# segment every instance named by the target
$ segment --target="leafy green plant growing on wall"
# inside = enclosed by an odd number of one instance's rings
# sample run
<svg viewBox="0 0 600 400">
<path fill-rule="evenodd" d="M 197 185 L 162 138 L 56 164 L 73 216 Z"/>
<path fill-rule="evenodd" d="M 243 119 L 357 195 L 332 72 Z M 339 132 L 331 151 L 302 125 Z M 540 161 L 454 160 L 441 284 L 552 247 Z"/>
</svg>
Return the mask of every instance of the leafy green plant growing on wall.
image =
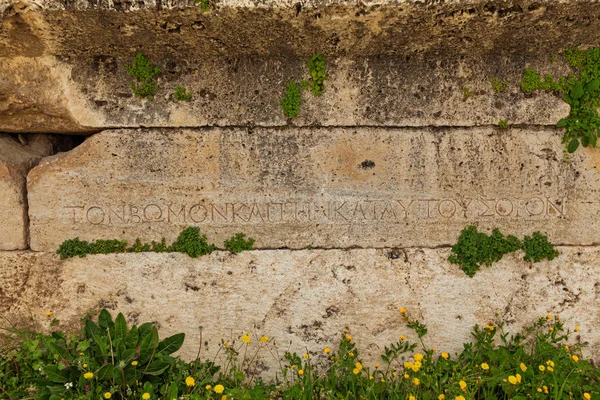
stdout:
<svg viewBox="0 0 600 400">
<path fill-rule="evenodd" d="M 200 227 L 189 227 L 182 231 L 174 243 L 169 247 L 169 251 L 174 252 L 179 252 L 187 254 L 193 258 L 212 253 L 217 248 L 212 244 L 208 244 L 206 235 L 200 236 Z"/>
<path fill-rule="evenodd" d="M 473 96 L 473 95 L 468 87 L 463 87 L 463 98 L 465 101 Z"/>
<path fill-rule="evenodd" d="M 234 253 L 239 253 L 243 251 L 252 250 L 255 240 L 252 238 L 248 238 L 246 241 L 246 235 L 243 233 L 237 233 L 232 237 L 224 242 L 224 248 Z"/>
<path fill-rule="evenodd" d="M 209 0 L 195 0 L 195 6 L 200 5 L 201 9 L 202 12 L 206 12 L 210 11 L 210 5 Z"/>
<path fill-rule="evenodd" d="M 462 230 L 457 243 L 452 248 L 452 252 L 448 260 L 453 264 L 458 264 L 465 273 L 471 277 L 484 265 L 489 267 L 493 263 L 501 260 L 504 255 L 510 253 L 523 249 L 525 250 L 524 260 L 538 262 L 544 259 L 552 260 L 559 254 L 548 241 L 546 236 L 538 232 L 534 232 L 532 237 L 525 236 L 523 243 L 516 237 L 512 235 L 505 237 L 497 228 L 493 229 L 492 234 L 488 236 L 484 233 L 479 231 L 474 224 Z"/>
<path fill-rule="evenodd" d="M 310 85 L 312 92 L 314 96 L 321 96 L 325 89 L 324 82 L 328 77 L 325 70 L 325 57 L 320 54 L 314 54 L 311 58 L 307 63 L 309 73 L 311 77 Z"/>
<path fill-rule="evenodd" d="M 299 115 L 300 111 L 300 107 L 302 102 L 301 94 L 299 86 L 295 82 L 291 82 L 286 85 L 285 93 L 280 103 L 282 107 L 284 115 L 288 118 L 294 118 Z"/>
<path fill-rule="evenodd" d="M 134 58 L 132 63 L 125 65 L 129 73 L 135 80 L 131 83 L 131 87 L 136 97 L 145 98 L 152 101 L 158 90 L 158 87 L 156 77 L 160 73 L 160 69 L 151 62 L 139 51 Z"/>
<path fill-rule="evenodd" d="M 190 101 L 192 98 L 192 93 L 188 93 L 185 88 L 181 86 L 177 86 L 173 94 L 174 99 L 178 101 Z"/>
<path fill-rule="evenodd" d="M 498 123 L 499 128 L 503 129 L 507 129 L 508 127 L 507 120 L 505 119 L 500 119 Z"/>
<path fill-rule="evenodd" d="M 563 55 L 569 65 L 578 72 L 572 73 L 567 76 L 556 79 L 550 74 L 545 75 L 543 79 L 537 72 L 530 68 L 525 70 L 520 86 L 523 92 L 528 93 L 538 90 L 552 91 L 562 95 L 563 100 L 570 105 L 570 112 L 568 116 L 558 121 L 557 126 L 565 129 L 562 142 L 566 145 L 567 152 L 572 153 L 576 151 L 580 144 L 584 147 L 596 147 L 600 122 L 598 111 L 600 104 L 600 47 L 584 51 L 575 48 L 566 50 Z"/>
<path fill-rule="evenodd" d="M 288 118 L 294 118 L 299 115 L 302 101 L 301 90 L 307 90 L 310 88 L 314 96 L 321 96 L 325 89 L 324 81 L 328 78 L 325 68 L 325 56 L 315 53 L 307 63 L 308 70 L 311 77 L 310 81 L 304 80 L 299 83 L 291 82 L 287 83 L 283 98 L 280 102 L 284 115 Z"/>
<path fill-rule="evenodd" d="M 495 78 L 491 78 L 490 81 L 493 91 L 497 93 L 501 93 L 504 92 L 509 85 L 509 81 L 505 81 Z"/>
</svg>

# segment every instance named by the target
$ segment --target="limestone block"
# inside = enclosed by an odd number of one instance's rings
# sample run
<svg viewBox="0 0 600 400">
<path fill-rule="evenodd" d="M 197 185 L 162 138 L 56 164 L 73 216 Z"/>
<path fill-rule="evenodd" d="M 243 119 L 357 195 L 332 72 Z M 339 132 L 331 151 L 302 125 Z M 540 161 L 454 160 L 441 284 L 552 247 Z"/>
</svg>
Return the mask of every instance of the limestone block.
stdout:
<svg viewBox="0 0 600 400">
<path fill-rule="evenodd" d="M 156 320 L 161 328 L 161 336 L 185 331 L 186 341 L 181 353 L 187 359 L 195 358 L 200 337 L 199 326 L 203 326 L 203 358 L 213 359 L 221 339 L 231 341 L 247 331 L 256 336 L 266 335 L 275 339 L 279 348 L 304 353 L 306 348 L 314 356 L 322 355 L 323 348 L 337 346 L 343 328 L 349 328 L 366 360 L 378 363 L 384 345 L 397 341 L 399 335 L 404 334 L 412 341 L 418 340 L 401 319 L 399 309 L 403 307 L 429 327 L 426 344 L 450 353 L 461 350 L 462 343 L 470 340 L 469 332 L 474 324 L 487 324 L 496 314 L 508 322 L 507 329 L 513 332 L 547 314 L 560 315 L 568 328 L 581 327 L 582 340 L 590 343 L 585 353 L 597 360 L 600 355 L 600 334 L 596 328 L 600 315 L 600 247 L 559 247 L 560 256 L 552 262 L 524 263 L 521 252 L 505 256 L 502 261 L 482 270 L 473 278 L 467 277 L 458 267 L 447 262 L 450 249 L 412 249 L 404 250 L 378 249 L 332 250 L 264 250 L 232 254 L 220 251 L 196 260 L 182 254 L 160 254 L 150 253 L 91 256 L 60 261 L 56 254 L 40 253 L 0 254 L 0 311 L 11 318 L 31 314 L 44 325 L 50 322 L 43 313 L 53 311 L 62 328 L 77 327 L 80 319 L 88 310 L 107 307 L 114 313 L 123 312 L 130 324 Z M 265 350 L 261 355 L 273 374 L 278 365 Z M 9 274 L 27 274 L 27 280 L 16 282 Z"/>
<path fill-rule="evenodd" d="M 0 134 L 0 250 L 26 249 L 28 245 L 28 214 L 26 195 L 26 176 L 30 169 L 39 162 L 44 155 L 52 154 L 54 150 L 53 139 L 47 135 L 36 135 L 28 138 L 28 143 L 24 145 L 7 135 Z"/>
<path fill-rule="evenodd" d="M 28 176 L 31 248 L 37 251 L 55 251 L 65 239 L 134 239 L 172 241 L 186 226 L 197 225 L 217 247 L 238 231 L 254 237 L 258 248 L 322 248 L 436 246 L 455 244 L 461 230 L 469 224 L 477 224 L 483 229 L 500 228 L 503 232 L 521 237 L 542 230 L 554 244 L 585 245 L 597 242 L 600 233 L 598 192 L 598 151 L 577 151 L 567 163 L 563 159 L 560 133 L 555 130 L 512 129 L 340 129 L 229 129 L 201 130 L 114 130 L 97 134 L 72 151 L 44 159 Z"/>
</svg>

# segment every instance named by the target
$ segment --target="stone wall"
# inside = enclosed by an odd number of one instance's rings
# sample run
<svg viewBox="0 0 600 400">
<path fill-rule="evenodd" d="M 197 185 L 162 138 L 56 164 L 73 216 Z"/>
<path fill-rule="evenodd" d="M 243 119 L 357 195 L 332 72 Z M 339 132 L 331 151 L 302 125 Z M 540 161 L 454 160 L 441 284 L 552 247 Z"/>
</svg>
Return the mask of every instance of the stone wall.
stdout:
<svg viewBox="0 0 600 400">
<path fill-rule="evenodd" d="M 571 46 L 594 47 L 600 45 L 600 8 L 592 2 L 466 1 L 432 2 L 383 1 L 369 2 L 209 1 L 210 11 L 204 12 L 192 1 L 10 0 L 0 3 L 0 269 L 0 312 L 15 321 L 30 316 L 47 328 L 46 311 L 53 311 L 62 328 L 74 328 L 85 313 L 103 307 L 125 314 L 130 322 L 157 321 L 164 335 L 184 330 L 189 337 L 180 354 L 188 359 L 195 355 L 201 324 L 208 354 L 214 354 L 221 339 L 233 340 L 245 332 L 268 335 L 298 351 L 320 353 L 323 347 L 335 345 L 341 330 L 349 327 L 368 360 L 376 359 L 382 347 L 408 331 L 397 310 L 404 306 L 430 326 L 429 343 L 439 349 L 458 352 L 472 325 L 488 323 L 497 312 L 514 331 L 546 313 L 560 314 L 570 327 L 581 326 L 590 357 L 600 358 L 600 334 L 593 329 L 600 319 L 599 150 L 581 149 L 567 157 L 556 122 L 569 113 L 569 105 L 552 93 L 523 94 L 518 84 L 526 67 L 560 76 L 572 72 L 559 53 Z M 173 240 L 185 226 L 198 226 L 216 246 L 239 231 L 256 238 L 256 250 L 235 255 L 221 250 L 197 260 L 182 254 L 119 254 L 60 260 L 55 251 L 65 239 Z M 495 228 L 520 237 L 541 230 L 560 251 L 558 259 L 532 264 L 517 251 L 471 278 L 446 260 L 462 229 L 471 223 L 488 232 Z M 286 82 L 308 79 L 306 60 L 316 51 L 325 55 L 328 77 L 322 97 L 303 92 L 300 116 L 290 121 L 282 114 L 280 102 Z M 152 102 L 134 97 L 126 66 L 141 51 L 160 68 L 159 91 Z M 174 101 L 173 90 L 182 85 L 194 96 L 189 102 Z M 509 82 L 505 91 L 494 91 L 490 79 Z M 500 119 L 508 120 L 508 130 L 497 126 Z"/>
</svg>

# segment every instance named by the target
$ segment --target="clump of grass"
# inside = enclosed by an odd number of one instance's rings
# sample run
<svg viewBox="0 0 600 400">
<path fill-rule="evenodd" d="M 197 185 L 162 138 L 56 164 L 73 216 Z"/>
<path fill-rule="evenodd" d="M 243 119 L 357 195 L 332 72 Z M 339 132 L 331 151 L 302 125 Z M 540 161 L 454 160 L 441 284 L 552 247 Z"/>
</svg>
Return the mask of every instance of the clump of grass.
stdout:
<svg viewBox="0 0 600 400">
<path fill-rule="evenodd" d="M 131 83 L 131 87 L 136 97 L 145 98 L 152 101 L 158 91 L 158 87 L 156 77 L 160 73 L 160 69 L 151 62 L 139 51 L 134 58 L 132 64 L 125 65 L 129 73 L 135 80 Z"/>
</svg>

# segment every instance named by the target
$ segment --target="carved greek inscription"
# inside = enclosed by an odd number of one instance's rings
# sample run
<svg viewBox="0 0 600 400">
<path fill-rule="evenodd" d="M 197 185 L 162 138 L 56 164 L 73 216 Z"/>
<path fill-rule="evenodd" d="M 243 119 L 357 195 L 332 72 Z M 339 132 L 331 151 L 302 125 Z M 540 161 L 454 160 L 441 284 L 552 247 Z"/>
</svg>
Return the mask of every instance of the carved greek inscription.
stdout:
<svg viewBox="0 0 600 400">
<path fill-rule="evenodd" d="M 534 218 L 566 218 L 566 198 L 552 198 L 540 195 L 527 198 L 489 198 L 483 197 L 454 199 L 450 198 L 339 200 L 323 202 L 317 201 L 230 202 L 213 202 L 207 199 L 203 199 L 185 204 L 181 203 L 163 203 L 156 201 L 132 204 L 78 204 L 64 206 L 63 220 L 72 224 L 106 225 L 111 226 L 145 224 L 171 224 L 175 225 L 198 224 L 222 225 L 229 224 L 250 224 L 319 223 L 342 224 L 395 223 L 406 221 L 441 220 L 459 219 L 464 221 L 492 218 Z"/>
</svg>

